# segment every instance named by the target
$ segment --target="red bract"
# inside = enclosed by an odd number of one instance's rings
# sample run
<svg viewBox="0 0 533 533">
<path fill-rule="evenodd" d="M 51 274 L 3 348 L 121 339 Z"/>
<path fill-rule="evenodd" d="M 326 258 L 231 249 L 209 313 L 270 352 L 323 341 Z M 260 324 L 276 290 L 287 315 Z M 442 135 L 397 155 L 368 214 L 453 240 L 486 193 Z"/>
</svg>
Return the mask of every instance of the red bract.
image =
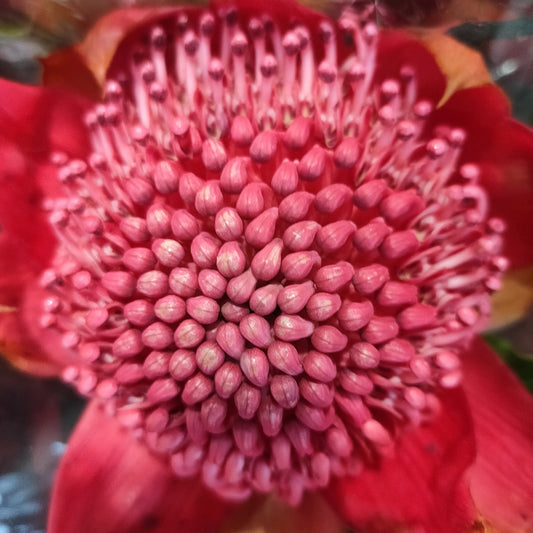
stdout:
<svg viewBox="0 0 533 533">
<path fill-rule="evenodd" d="M 458 90 L 459 78 L 446 79 L 423 44 L 401 32 L 379 32 L 367 12 L 345 11 L 338 25 L 298 5 L 238 2 L 235 7 L 217 3 L 210 9 L 127 9 L 104 18 L 82 44 L 49 60 L 46 80 L 69 87 L 71 72 L 82 73 L 86 95 L 102 84 L 103 100 L 96 104 L 50 89 L 30 89 L 2 83 L 2 118 L 12 135 L 4 140 L 1 252 L 10 259 L 0 270 L 3 294 L 1 323 L 3 349 L 15 364 L 31 372 L 59 375 L 92 400 L 71 440 L 58 473 L 50 516 L 49 532 L 189 532 L 232 531 L 243 515 L 268 531 L 339 530 L 339 519 L 361 531 L 463 532 L 483 524 L 511 532 L 531 529 L 531 398 L 485 346 L 474 338 L 489 321 L 491 295 L 509 267 L 528 267 L 532 255 L 522 235 L 527 212 L 514 201 L 531 197 L 533 135 L 510 119 L 505 98 L 490 84 Z M 294 510 L 274 517 L 259 509 L 277 499 Z M 310 501 L 321 494 L 339 517 L 324 518 L 324 502 L 307 515 Z M 507 449 L 496 471 L 493 457 Z"/>
</svg>

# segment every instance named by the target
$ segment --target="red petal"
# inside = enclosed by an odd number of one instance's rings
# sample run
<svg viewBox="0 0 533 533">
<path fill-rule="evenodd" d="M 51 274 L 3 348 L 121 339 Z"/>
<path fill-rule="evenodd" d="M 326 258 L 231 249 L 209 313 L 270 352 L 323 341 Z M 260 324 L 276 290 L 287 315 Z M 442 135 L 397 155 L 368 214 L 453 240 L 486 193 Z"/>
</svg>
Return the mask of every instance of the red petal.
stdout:
<svg viewBox="0 0 533 533">
<path fill-rule="evenodd" d="M 92 403 L 88 407 L 71 438 L 57 474 L 52 498 L 48 529 L 48 533 L 170 533 L 213 533 L 233 507 L 219 500 L 197 480 L 179 480 L 173 477 L 167 464 L 150 454 L 145 446 L 134 438 L 131 433 L 121 428 L 114 418 L 108 417 L 96 403 Z"/>
<path fill-rule="evenodd" d="M 464 128 L 468 134 L 468 139 L 463 153 L 462 160 L 481 164 L 482 170 L 482 182 L 489 194 L 491 201 L 491 215 L 503 218 L 509 226 L 505 236 L 505 254 L 511 259 L 513 269 L 533 264 L 533 248 L 530 243 L 529 224 L 533 199 L 533 131 L 510 118 L 508 101 L 500 90 L 491 84 L 485 86 L 466 89 L 456 93 L 432 116 L 432 125 L 441 124 Z"/>
<path fill-rule="evenodd" d="M 75 156 L 82 155 L 86 150 L 88 143 L 80 118 L 87 103 L 63 93 L 0 81 L 0 103 L 9 102 L 9 107 L 0 104 L 0 124 L 3 132 L 9 132 L 9 137 L 0 135 L 0 186 L 2 193 L 0 197 L 0 279 L 0 351 L 23 370 L 49 374 L 52 370 L 34 344 L 30 340 L 20 319 L 19 310 L 25 286 L 37 277 L 48 264 L 54 249 L 55 237 L 40 206 L 45 195 L 57 195 L 60 183 L 53 177 L 56 171 L 47 160 L 53 150 L 63 150 Z"/>
<path fill-rule="evenodd" d="M 73 156 L 80 156 L 86 152 L 88 144 L 84 125 L 80 118 L 91 103 L 79 97 L 60 91 L 22 85 L 0 79 L 0 122 L 4 133 L 9 132 L 9 138 L 23 149 L 25 156 L 30 157 L 35 160 L 47 160 L 52 150 L 62 150 Z"/>
<path fill-rule="evenodd" d="M 0 136 L 0 150 L 2 154 L 0 161 L 0 187 L 2 191 L 0 198 L 0 252 L 2 259 L 0 266 L 0 302 L 5 305 L 13 305 L 28 274 L 34 274 L 42 269 L 47 263 L 53 251 L 54 238 L 41 209 L 42 194 L 34 178 L 37 173 L 41 170 L 36 163 L 26 158 L 22 148 L 9 140 Z"/>
<path fill-rule="evenodd" d="M 87 66 L 84 61 L 76 46 L 72 46 L 53 53 L 40 60 L 43 68 L 42 75 L 42 84 L 48 87 L 67 89 L 96 101 L 101 95 L 101 89 L 93 74 Z"/>
<path fill-rule="evenodd" d="M 471 407 L 477 444 L 477 456 L 471 472 L 471 493 L 481 515 L 491 523 L 499 533 L 524 533 L 533 531 L 533 397 L 499 358 L 480 338 L 464 358 L 464 388 Z"/>
<path fill-rule="evenodd" d="M 429 99 L 435 103 L 439 102 L 446 88 L 446 79 L 429 50 L 417 39 L 406 32 L 398 31 L 382 31 L 379 37 L 378 58 L 376 76 L 376 81 L 380 82 L 388 78 L 398 79 L 402 67 L 409 66 L 415 70 L 418 87 L 418 98 L 423 99 Z"/>
<path fill-rule="evenodd" d="M 329 500 L 351 527 L 366 532 L 378 533 L 401 530 L 416 531 L 420 530 L 434 533 L 463 533 L 474 518 L 472 503 L 467 491 L 463 474 L 474 459 L 474 438 L 472 430 L 472 423 L 464 394 L 459 389 L 442 394 L 442 409 L 436 419 L 402 436 L 397 445 L 394 456 L 383 458 L 379 469 L 368 469 L 356 478 L 334 479 L 329 489 Z"/>
</svg>

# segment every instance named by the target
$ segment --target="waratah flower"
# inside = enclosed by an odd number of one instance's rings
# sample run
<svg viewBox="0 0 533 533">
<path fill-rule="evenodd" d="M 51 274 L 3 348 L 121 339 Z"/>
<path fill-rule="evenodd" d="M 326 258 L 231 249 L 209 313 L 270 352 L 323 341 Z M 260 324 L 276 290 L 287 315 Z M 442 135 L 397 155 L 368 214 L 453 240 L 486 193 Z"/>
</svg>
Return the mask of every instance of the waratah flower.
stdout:
<svg viewBox="0 0 533 533">
<path fill-rule="evenodd" d="M 217 532 L 275 499 L 295 509 L 288 519 L 293 531 L 338 531 L 340 525 L 305 495 L 323 495 L 347 525 L 365 531 L 459 532 L 491 525 L 502 531 L 529 531 L 533 524 L 531 397 L 482 342 L 474 338 L 489 322 L 491 293 L 499 288 L 506 268 L 530 265 L 532 253 L 523 232 L 530 209 L 533 135 L 509 118 L 506 99 L 490 84 L 457 91 L 442 102 L 446 81 L 429 52 L 413 38 L 398 32 L 380 33 L 366 10 L 347 9 L 337 24 L 294 3 L 240 2 L 197 8 L 125 9 L 101 21 L 82 45 L 48 62 L 48 80 L 92 88 L 101 81 L 104 95 L 97 104 L 60 91 L 1 84 L 2 154 L 1 242 L 2 348 L 15 364 L 34 372 L 57 374 L 92 400 L 73 437 L 58 473 L 50 518 L 49 532 Z"/>
</svg>

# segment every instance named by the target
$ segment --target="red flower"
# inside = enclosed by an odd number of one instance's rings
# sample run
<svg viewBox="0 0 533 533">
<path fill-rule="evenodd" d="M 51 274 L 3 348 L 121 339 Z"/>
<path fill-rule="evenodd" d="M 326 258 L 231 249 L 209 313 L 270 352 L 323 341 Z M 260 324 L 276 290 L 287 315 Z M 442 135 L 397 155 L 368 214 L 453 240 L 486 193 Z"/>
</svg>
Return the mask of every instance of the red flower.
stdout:
<svg viewBox="0 0 533 533">
<path fill-rule="evenodd" d="M 117 11 L 101 21 L 81 45 L 48 60 L 48 83 L 80 86 L 90 96 L 103 84 L 103 101 L 95 104 L 67 92 L 1 83 L 2 150 L 1 253 L 1 348 L 15 364 L 29 371 L 60 376 L 93 400 L 73 436 L 59 470 L 50 515 L 49 532 L 192 532 L 229 531 L 255 524 L 272 531 L 338 531 L 340 520 L 363 531 L 459 532 L 493 526 L 499 531 L 529 531 L 533 525 L 531 397 L 482 342 L 474 339 L 490 317 L 489 294 L 498 288 L 507 266 L 528 268 L 533 254 L 523 234 L 532 194 L 532 134 L 509 118 L 506 100 L 494 86 L 461 81 L 441 57 L 441 67 L 451 78 L 445 98 L 446 80 L 426 47 L 399 31 L 379 33 L 365 13 L 345 12 L 337 30 L 331 21 L 294 3 L 238 2 L 236 9 L 215 4 L 210 10 L 170 8 Z M 274 512 L 276 497 L 295 509 Z M 325 496 L 339 518 L 331 517 L 319 495 Z"/>
</svg>

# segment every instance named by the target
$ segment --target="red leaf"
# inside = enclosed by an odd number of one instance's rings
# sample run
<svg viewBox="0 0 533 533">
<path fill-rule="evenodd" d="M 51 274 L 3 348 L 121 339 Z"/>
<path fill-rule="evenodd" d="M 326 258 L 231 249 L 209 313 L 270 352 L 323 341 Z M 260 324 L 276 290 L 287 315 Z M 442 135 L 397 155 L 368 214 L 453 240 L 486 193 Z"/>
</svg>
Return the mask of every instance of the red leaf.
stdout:
<svg viewBox="0 0 533 533">
<path fill-rule="evenodd" d="M 76 46 L 71 46 L 55 52 L 40 60 L 43 68 L 42 75 L 42 85 L 49 87 L 69 90 L 93 100 L 97 100 L 101 97 L 102 91 L 98 83 L 93 74 L 85 63 Z"/>
<path fill-rule="evenodd" d="M 533 531 L 533 397 L 499 358 L 480 338 L 474 344 L 464 359 L 464 387 L 473 417 L 477 448 L 477 455 L 471 473 L 471 494 L 480 513 L 500 533 L 524 533 Z"/>
<path fill-rule="evenodd" d="M 445 392 L 441 397 L 442 407 L 440 414 L 430 423 L 406 432 L 398 442 L 394 456 L 383 458 L 379 468 L 365 470 L 357 477 L 334 480 L 328 490 L 329 501 L 350 526 L 364 532 L 374 533 L 398 531 L 425 531 L 433 533 L 463 533 L 474 518 L 472 502 L 466 489 L 464 474 L 474 457 L 474 439 L 470 415 L 464 394 L 459 390 Z"/>
<path fill-rule="evenodd" d="M 25 287 L 35 281 L 40 272 L 48 265 L 55 248 L 55 237 L 42 209 L 42 201 L 45 196 L 56 196 L 59 191 L 59 181 L 54 177 L 57 170 L 48 161 L 53 150 L 65 151 L 73 156 L 83 156 L 89 144 L 80 117 L 89 104 L 81 99 L 58 91 L 24 86 L 0 80 L 0 121 L 4 135 L 0 135 L 0 185 L 2 192 L 0 196 L 0 331 L 0 351 L 17 366 L 23 370 L 40 374 L 56 373 L 58 368 L 30 338 L 20 314 Z"/>
<path fill-rule="evenodd" d="M 0 79 L 0 121 L 2 125 L 4 134 L 9 132 L 9 139 L 23 151 L 24 156 L 40 162 L 47 161 L 52 150 L 58 150 L 66 152 L 73 156 L 82 156 L 88 151 L 87 134 L 82 119 L 83 113 L 92 103 L 76 95 L 57 90 L 22 85 Z"/>
<path fill-rule="evenodd" d="M 174 477 L 166 463 L 150 454 L 145 446 L 134 438 L 131 433 L 121 428 L 115 419 L 107 416 L 95 402 L 89 405 L 70 440 L 67 451 L 60 464 L 53 491 L 48 528 L 48 533 L 153 533 L 214 533 L 233 507 L 218 499 L 196 479 L 179 480 Z"/>
<path fill-rule="evenodd" d="M 411 67 L 415 73 L 418 91 L 418 98 L 422 100 L 429 99 L 436 105 L 444 93 L 446 85 L 446 79 L 429 50 L 417 39 L 409 33 L 400 31 L 384 30 L 379 34 L 379 41 L 376 77 L 375 81 L 379 83 L 389 78 L 398 79 L 401 69 L 406 66 Z"/>
</svg>

